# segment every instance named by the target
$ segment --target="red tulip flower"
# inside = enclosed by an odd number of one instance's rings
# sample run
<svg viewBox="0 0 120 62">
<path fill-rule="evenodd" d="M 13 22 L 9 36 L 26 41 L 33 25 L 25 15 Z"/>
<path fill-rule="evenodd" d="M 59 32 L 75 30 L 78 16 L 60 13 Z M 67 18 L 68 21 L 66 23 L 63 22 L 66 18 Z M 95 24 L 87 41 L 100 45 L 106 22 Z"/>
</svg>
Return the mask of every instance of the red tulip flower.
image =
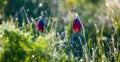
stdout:
<svg viewBox="0 0 120 62">
<path fill-rule="evenodd" d="M 73 32 L 76 33 L 82 28 L 80 21 L 77 17 L 75 20 L 74 18 L 73 25 Z"/>
<path fill-rule="evenodd" d="M 36 24 L 36 29 L 40 31 L 41 32 L 43 32 L 44 28 L 44 24 L 43 20 L 39 20 Z"/>
</svg>

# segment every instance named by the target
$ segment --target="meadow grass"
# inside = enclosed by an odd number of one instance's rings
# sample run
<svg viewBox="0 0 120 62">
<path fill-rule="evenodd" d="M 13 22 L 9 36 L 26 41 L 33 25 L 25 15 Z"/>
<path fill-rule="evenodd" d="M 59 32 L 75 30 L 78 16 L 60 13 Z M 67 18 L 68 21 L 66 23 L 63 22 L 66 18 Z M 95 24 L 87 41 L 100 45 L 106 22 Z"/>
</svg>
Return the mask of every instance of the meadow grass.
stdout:
<svg viewBox="0 0 120 62">
<path fill-rule="evenodd" d="M 68 11 L 67 14 L 69 16 L 62 17 L 59 15 L 60 13 L 59 11 L 58 16 L 55 17 L 51 15 L 51 16 L 44 20 L 45 26 L 45 28 L 43 32 L 36 30 L 35 25 L 38 20 L 42 18 L 40 17 L 36 17 L 35 19 L 31 18 L 33 17 L 29 18 L 25 8 L 23 6 L 23 11 L 21 11 L 25 14 L 23 19 L 19 21 L 22 21 L 22 23 L 20 27 L 19 24 L 18 20 L 11 16 L 6 19 L 7 18 L 3 16 L 3 21 L 0 21 L 1 22 L 0 27 L 0 62 L 120 62 L 120 22 L 119 17 L 120 12 L 117 7 L 107 6 L 108 7 L 98 6 L 98 7 L 92 4 L 85 5 L 87 4 L 83 1 L 80 1 L 81 5 L 80 9 L 78 8 L 79 9 L 74 12 L 77 12 L 78 13 L 85 30 L 85 31 L 81 33 L 85 35 L 86 42 L 86 46 L 84 48 L 82 44 L 83 50 L 87 50 L 85 49 L 88 48 L 87 52 L 83 52 L 82 55 L 84 56 L 78 55 L 81 56 L 80 58 L 75 56 L 73 52 L 70 50 L 74 50 L 74 48 L 70 47 L 71 36 L 72 34 L 70 29 L 72 29 L 72 27 L 71 25 L 74 18 L 73 16 L 74 10 L 71 10 L 71 6 L 78 5 L 78 6 L 80 5 L 75 3 L 77 3 L 77 0 L 73 1 L 74 0 L 67 0 L 68 2 L 66 10 L 70 10 L 72 11 Z M 62 6 L 63 3 L 60 2 Z M 82 38 L 78 39 L 81 40 L 81 39 Z M 87 54 L 88 52 L 89 54 L 89 55 Z M 4 10 L 3 13 L 4 15 Z"/>
<path fill-rule="evenodd" d="M 18 27 L 18 23 L 13 22 L 11 18 L 11 21 L 3 22 L 2 23 L 0 26 L 0 60 L 1 62 L 16 61 L 20 62 L 23 61 L 30 62 L 28 61 L 46 62 L 66 62 L 77 62 L 81 61 L 82 62 L 86 61 L 84 56 L 80 59 L 78 60 L 77 56 L 76 58 L 71 52 L 69 55 L 65 52 L 67 51 L 71 51 L 68 49 L 72 49 L 69 47 L 69 43 L 70 39 L 68 37 L 67 39 L 67 34 L 71 34 L 72 33 L 67 33 L 67 29 L 63 31 L 64 35 L 65 35 L 64 38 L 61 39 L 61 34 L 58 33 L 56 29 L 57 24 L 57 20 L 52 22 L 47 22 L 51 24 L 48 25 L 47 25 L 43 33 L 40 32 L 36 30 L 34 26 L 35 26 L 35 21 L 25 24 L 23 21 L 22 26 L 23 27 Z M 107 37 L 106 33 L 110 31 L 107 30 L 106 32 L 106 28 L 104 24 L 103 23 L 102 27 L 98 27 L 97 24 L 90 23 L 92 24 L 90 26 L 85 28 L 86 32 L 85 30 L 86 35 L 88 51 L 89 51 L 90 55 L 87 60 L 89 62 L 91 61 L 96 62 L 102 62 L 100 61 L 109 62 L 119 62 L 120 60 L 120 55 L 119 51 L 120 45 L 119 35 L 120 31 L 120 26 L 119 24 L 115 26 L 113 32 L 107 35 L 109 36 Z M 55 27 L 48 30 L 47 27 L 49 27 L 49 25 L 51 25 L 51 27 Z M 84 55 L 87 53 L 83 53 Z M 115 21 L 114 23 L 116 23 Z M 109 37 L 110 35 L 110 39 Z"/>
</svg>

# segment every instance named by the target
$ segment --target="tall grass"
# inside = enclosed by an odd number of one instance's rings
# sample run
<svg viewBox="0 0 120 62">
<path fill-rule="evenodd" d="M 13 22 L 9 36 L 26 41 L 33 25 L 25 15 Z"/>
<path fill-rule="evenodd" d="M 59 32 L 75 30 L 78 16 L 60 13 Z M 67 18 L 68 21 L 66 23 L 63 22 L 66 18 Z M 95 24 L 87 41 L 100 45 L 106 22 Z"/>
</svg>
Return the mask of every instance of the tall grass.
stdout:
<svg viewBox="0 0 120 62">
<path fill-rule="evenodd" d="M 80 56 L 82 56 L 80 58 L 75 56 L 73 52 L 70 50 L 74 50 L 74 48 L 71 48 L 70 44 L 71 38 L 72 33 L 71 33 L 70 29 L 72 29 L 72 27 L 71 25 L 74 18 L 75 17 L 72 17 L 74 12 L 73 11 L 70 7 L 67 7 L 67 10 L 72 10 L 66 14 L 68 14 L 68 19 L 66 15 L 66 17 L 59 17 L 61 16 L 54 17 L 52 16 L 47 19 L 47 21 L 45 18 L 45 28 L 43 32 L 37 31 L 35 27 L 36 22 L 42 17 L 36 17 L 35 19 L 31 18 L 29 18 L 25 8 L 23 6 L 23 12 L 25 15 L 25 19 L 21 20 L 22 22 L 22 26 L 19 26 L 18 19 L 14 20 L 14 19 L 15 18 L 10 16 L 7 20 L 4 20 L 5 17 L 3 17 L 3 20 L 1 24 L 0 25 L 0 62 L 120 62 L 120 25 L 119 14 L 120 14 L 119 10 L 116 10 L 117 8 L 120 9 L 119 6 L 109 6 L 108 3 L 110 3 L 110 2 L 106 0 L 106 7 L 102 7 L 102 9 L 96 8 L 94 5 L 91 9 L 86 6 L 83 6 L 86 4 L 80 4 L 84 7 L 82 9 L 78 9 L 78 10 L 82 10 L 83 9 L 85 11 L 77 11 L 83 24 L 85 31 L 85 32 L 81 34 L 85 34 L 86 44 L 86 46 L 82 48 L 84 51 L 87 47 L 88 49 L 89 56 L 86 52 L 83 52 L 83 56 L 79 55 Z M 69 3 L 72 3 L 73 7 L 77 5 L 74 5 L 77 3 L 76 0 L 74 1 L 76 2 L 68 2 L 67 6 L 72 5 Z M 83 1 L 79 3 L 83 3 L 85 1 Z M 65 21 L 65 22 L 61 22 L 61 20 L 64 21 Z M 70 0 L 68 1 L 72 1 L 74 0 Z M 66 23 L 66 19 L 67 19 L 67 23 Z M 92 6 L 91 4 L 88 5 Z M 77 4 L 78 6 L 80 5 L 78 4 Z M 61 27 L 62 24 L 62 29 Z M 85 45 L 80 45 L 83 46 Z"/>
<path fill-rule="evenodd" d="M 65 61 L 71 62 L 82 61 L 86 61 L 83 59 L 84 57 L 78 60 L 73 54 L 69 52 L 69 56 L 67 53 L 71 49 L 69 43 L 69 38 L 67 38 L 67 34 L 68 34 L 66 30 L 64 31 L 63 31 L 65 35 L 63 39 L 61 39 L 61 35 L 57 32 L 56 27 L 53 27 L 57 25 L 57 21 L 56 20 L 54 25 L 53 23 L 55 22 L 49 22 L 52 28 L 48 31 L 48 29 L 46 28 L 43 33 L 41 33 L 35 29 L 35 23 L 30 23 L 24 24 L 24 22 L 23 21 L 23 26 L 19 28 L 17 24 L 12 21 L 6 21 L 8 22 L 3 22 L 0 26 L 0 46 L 0 61 L 4 62 L 13 61 L 37 61 L 39 62 L 44 61 L 49 62 L 53 61 L 53 62 L 57 61 L 67 62 Z M 89 33 L 88 31 L 87 33 L 87 27 L 85 28 L 86 32 L 86 36 L 88 40 L 87 41 L 87 45 L 90 55 L 87 60 L 89 61 L 87 62 L 92 61 L 99 62 L 103 61 L 107 62 L 107 61 L 111 62 L 112 61 L 119 62 L 120 60 L 120 55 L 119 50 L 120 46 L 119 37 L 119 31 L 120 29 L 119 24 L 115 26 L 112 33 L 108 34 L 106 33 L 109 33 L 108 30 L 106 32 L 106 27 L 104 23 L 101 28 L 97 26 L 99 25 L 91 23 L 92 24 L 88 27 Z M 49 27 L 49 25 L 45 26 L 48 27 Z M 110 38 L 108 37 L 106 36 L 110 36 Z M 90 28 L 89 28 L 90 26 L 92 27 Z M 82 53 L 85 54 L 87 53 Z M 116 23 L 115 21 L 114 23 Z"/>
</svg>

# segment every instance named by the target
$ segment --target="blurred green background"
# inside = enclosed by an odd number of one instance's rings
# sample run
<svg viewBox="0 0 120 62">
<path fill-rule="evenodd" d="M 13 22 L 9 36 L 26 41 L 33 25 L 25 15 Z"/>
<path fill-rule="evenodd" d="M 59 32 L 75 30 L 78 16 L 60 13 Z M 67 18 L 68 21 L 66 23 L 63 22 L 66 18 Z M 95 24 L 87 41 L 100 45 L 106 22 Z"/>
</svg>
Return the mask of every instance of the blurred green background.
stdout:
<svg viewBox="0 0 120 62">
<path fill-rule="evenodd" d="M 83 62 L 86 61 L 82 58 L 79 60 L 76 59 L 73 54 L 69 55 L 67 55 L 65 50 L 69 49 L 69 47 L 67 47 L 68 43 L 70 40 L 67 35 L 71 35 L 72 34 L 68 32 L 68 27 L 70 27 L 71 20 L 73 20 L 76 13 L 78 14 L 81 21 L 84 26 L 85 32 L 85 34 L 90 54 L 89 61 L 98 62 L 104 61 L 105 62 L 120 62 L 120 19 L 119 21 L 120 15 L 120 1 L 118 0 L 0 0 L 0 62 L 52 62 L 75 62 L 79 61 Z M 45 26 L 44 33 L 40 33 L 40 32 L 36 30 L 35 25 L 39 18 L 44 20 Z M 61 48 L 64 46 L 65 44 L 65 48 Z"/>
</svg>

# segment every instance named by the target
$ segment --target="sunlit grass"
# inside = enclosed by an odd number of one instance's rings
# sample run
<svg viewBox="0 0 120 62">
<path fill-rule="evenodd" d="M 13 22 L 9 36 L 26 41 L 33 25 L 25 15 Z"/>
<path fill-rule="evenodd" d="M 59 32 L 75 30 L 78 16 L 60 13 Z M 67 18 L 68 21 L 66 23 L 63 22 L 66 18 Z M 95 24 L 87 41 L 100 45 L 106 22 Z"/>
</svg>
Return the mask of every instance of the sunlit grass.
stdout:
<svg viewBox="0 0 120 62">
<path fill-rule="evenodd" d="M 67 49 L 69 52 L 69 38 L 66 37 L 66 35 L 69 33 L 65 33 L 65 37 L 62 40 L 59 35 L 55 33 L 57 32 L 55 28 L 52 28 L 50 31 L 52 32 L 48 32 L 46 28 L 45 32 L 41 33 L 38 31 L 33 27 L 31 26 L 35 26 L 34 24 L 32 25 L 29 23 L 25 25 L 22 26 L 22 28 L 16 27 L 19 25 L 17 25 L 12 21 L 8 22 L 3 22 L 0 26 L 1 31 L 0 29 L 1 38 L 0 36 L 1 41 L 0 42 L 1 49 L 0 47 L 1 54 L 0 52 L 1 61 L 35 61 L 64 61 L 62 62 L 68 61 L 72 62 L 77 61 L 85 61 L 84 58 L 84 57 L 79 60 L 71 53 L 71 55 L 67 55 L 66 53 Z M 95 24 L 94 23 L 90 29 L 89 33 L 87 34 L 86 35 L 88 40 L 87 41 L 87 45 L 90 55 L 88 58 L 89 61 L 99 61 L 97 62 L 106 61 L 113 61 L 118 62 L 120 58 L 119 47 L 119 28 L 120 30 L 119 24 L 115 24 L 115 28 L 113 32 L 113 34 L 109 35 L 112 37 L 110 38 L 104 36 L 105 27 L 104 23 L 101 28 L 100 28 Z M 94 37 L 88 36 L 90 35 L 95 35 Z M 100 29 L 100 31 L 98 33 L 97 31 Z M 96 34 L 89 34 L 90 33 L 94 33 Z M 87 31 L 87 28 L 84 29 Z M 49 23 L 52 24 L 52 23 L 53 22 Z M 90 32 L 93 31 L 95 31 L 94 32 Z M 85 52 L 84 54 L 86 54 Z M 24 25 L 24 22 L 23 23 Z M 34 31 L 36 32 L 33 32 Z M 9 58 L 10 57 L 12 58 Z M 96 31 L 96 33 L 95 32 Z"/>
<path fill-rule="evenodd" d="M 47 17 L 47 19 L 44 18 L 45 26 L 45 28 L 43 32 L 36 30 L 35 26 L 36 22 L 40 19 L 42 19 L 43 16 L 39 16 L 33 19 L 32 16 L 30 19 L 28 16 L 27 11 L 28 10 L 23 7 L 23 11 L 21 11 L 25 14 L 25 18 L 22 19 L 22 24 L 20 27 L 19 24 L 18 19 L 15 19 L 14 21 L 14 17 L 10 16 L 6 19 L 5 20 L 6 17 L 1 15 L 2 13 L 0 13 L 1 17 L 2 21 L 0 19 L 1 24 L 0 25 L 0 62 L 86 62 L 84 61 L 93 62 L 120 62 L 120 23 L 119 16 L 120 13 L 119 8 L 120 10 L 118 3 L 116 5 L 115 2 L 111 5 L 110 6 L 111 1 L 107 0 L 106 0 L 104 4 L 107 6 L 102 6 L 101 4 L 100 8 L 97 8 L 97 6 L 100 7 L 96 4 L 88 4 L 91 6 L 87 6 L 83 0 L 78 3 L 77 0 L 66 0 L 66 13 L 64 17 L 60 16 L 54 17 L 55 16 Z M 83 50 L 86 50 L 87 47 L 88 49 L 89 56 L 85 51 L 82 54 L 84 55 L 78 55 L 82 57 L 78 57 L 74 56 L 75 53 L 71 51 L 75 49 L 71 47 L 70 44 L 71 39 L 72 35 L 72 22 L 74 19 L 74 9 L 78 9 L 75 11 L 78 13 L 85 30 L 85 32 L 81 34 L 85 34 L 86 43 L 85 45 L 87 46 L 82 45 L 80 46 L 84 49 Z M 83 7 L 79 9 L 76 8 L 80 6 Z M 62 12 L 62 10 L 58 10 L 61 12 Z M 81 5 L 78 4 L 81 3 Z M 82 38 L 78 39 L 81 40 L 81 39 Z M 117 10 L 115 9 L 118 8 Z M 0 11 L 1 12 L 2 12 L 2 10 Z M 72 5 L 72 9 L 71 7 Z"/>
</svg>

